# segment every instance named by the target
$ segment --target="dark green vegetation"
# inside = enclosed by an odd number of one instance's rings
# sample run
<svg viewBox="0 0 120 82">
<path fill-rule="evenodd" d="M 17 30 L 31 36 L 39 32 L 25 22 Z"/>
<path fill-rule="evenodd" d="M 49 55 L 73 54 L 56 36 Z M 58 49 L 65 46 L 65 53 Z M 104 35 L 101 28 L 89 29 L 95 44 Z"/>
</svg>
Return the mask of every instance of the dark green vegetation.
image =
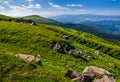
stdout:
<svg viewBox="0 0 120 82">
<path fill-rule="evenodd" d="M 50 17 L 51 18 L 57 21 L 59 21 L 65 23 L 72 23 L 79 24 L 83 24 L 98 28 L 99 29 L 106 31 L 113 34 L 120 34 L 120 14 L 119 16 L 111 15 L 101 15 L 87 14 L 74 15 L 64 14 L 65 15 L 61 15 Z"/>
<path fill-rule="evenodd" d="M 82 31 L 90 33 L 102 38 L 107 39 L 105 40 L 111 41 L 117 44 L 118 45 L 120 45 L 120 35 L 116 35 L 108 33 L 99 29 L 89 26 L 81 24 L 77 24 L 67 23 L 61 23 L 53 20 L 38 16 L 39 15 L 34 15 L 28 16 L 21 18 L 14 18 L 2 15 L 0 15 L 0 17 L 1 17 L 3 21 L 13 21 L 21 23 L 21 22 L 24 23 L 30 23 L 35 22 L 39 24 L 47 24 L 59 26 L 66 28 L 69 28 Z"/>
<path fill-rule="evenodd" d="M 107 39 L 105 40 L 111 41 L 119 45 L 120 45 L 120 35 L 116 35 L 112 34 L 109 33 L 94 27 L 81 24 L 77 24 L 67 23 L 62 23 L 48 19 L 40 17 L 41 16 L 31 15 L 33 16 L 28 16 L 24 18 L 29 19 L 35 21 L 37 23 L 47 24 L 59 26 L 66 28 L 69 28 L 82 31 L 90 33 L 102 38 Z"/>
<path fill-rule="evenodd" d="M 118 20 L 114 21 L 116 20 L 106 20 L 102 21 L 85 21 L 81 23 L 84 24 L 98 28 L 106 31 L 113 34 L 119 34 L 120 36 L 120 21 Z"/>
<path fill-rule="evenodd" d="M 88 33 L 74 30 L 70 29 L 66 29 L 56 26 L 40 24 L 41 25 L 34 26 L 27 24 L 22 23 L 10 22 L 1 21 L 0 24 L 0 80 L 4 82 L 31 82 L 71 82 L 69 81 L 71 80 L 64 76 L 68 68 L 72 68 L 82 73 L 83 69 L 87 66 L 91 65 L 101 67 L 107 70 L 116 75 L 116 82 L 120 82 L 120 60 L 118 60 L 120 57 L 120 47 L 93 35 Z M 58 41 L 62 40 L 62 35 L 66 35 L 70 36 L 70 38 L 68 42 L 72 44 L 77 49 L 79 49 L 83 51 L 85 50 L 90 52 L 90 57 L 91 55 L 94 59 L 94 60 L 87 62 L 80 58 L 75 58 L 67 54 L 62 54 L 55 52 L 54 51 L 50 49 L 51 44 L 50 46 L 51 41 Z M 16 57 L 15 55 L 20 53 L 29 54 L 37 56 L 38 54 L 41 56 L 40 58 L 42 62 L 43 66 L 39 66 L 33 62 L 25 62 L 22 60 Z M 98 49 L 102 52 L 99 56 L 93 53 Z M 110 66 L 109 63 L 114 63 L 115 67 Z"/>
<path fill-rule="evenodd" d="M 11 17 L 0 14 L 0 20 L 8 18 L 12 18 Z"/>
<path fill-rule="evenodd" d="M 29 19 L 17 18 L 15 18 L 3 15 L 0 15 L 0 21 L 8 21 L 8 22 L 12 21 L 22 23 L 30 23 L 35 22 Z"/>
<path fill-rule="evenodd" d="M 62 25 L 58 25 L 64 27 L 64 28 L 68 28 L 82 31 L 93 34 L 99 37 L 104 38 L 104 39 L 115 43 L 119 45 L 120 45 L 120 35 L 116 35 L 108 33 L 99 29 L 95 28 L 94 27 L 81 24 L 60 24 Z"/>
</svg>

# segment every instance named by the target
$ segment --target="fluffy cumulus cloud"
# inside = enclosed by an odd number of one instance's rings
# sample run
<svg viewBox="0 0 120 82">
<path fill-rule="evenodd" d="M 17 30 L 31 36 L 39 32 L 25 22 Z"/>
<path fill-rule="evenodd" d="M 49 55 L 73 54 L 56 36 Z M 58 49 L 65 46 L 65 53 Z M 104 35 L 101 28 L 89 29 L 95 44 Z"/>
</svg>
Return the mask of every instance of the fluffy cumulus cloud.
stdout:
<svg viewBox="0 0 120 82">
<path fill-rule="evenodd" d="M 34 4 L 28 4 L 30 5 L 26 6 L 23 5 L 24 8 L 29 9 L 34 9 L 32 8 L 40 9 L 41 7 L 41 5 L 37 3 L 38 4 L 32 5 Z"/>
<path fill-rule="evenodd" d="M 9 15 L 12 16 L 21 16 L 34 14 L 34 12 L 37 12 L 33 10 L 40 9 L 42 8 L 40 3 L 33 3 L 34 0 L 23 0 L 27 2 L 24 4 L 17 4 L 19 5 L 15 4 L 14 5 L 14 0 L 0 0 L 0 13 L 3 14 Z"/>
<path fill-rule="evenodd" d="M 59 5 L 55 4 L 51 2 L 48 2 L 48 3 L 51 7 L 61 9 L 65 9 L 65 8 Z"/>
<path fill-rule="evenodd" d="M 35 7 L 36 8 L 41 8 L 41 5 L 40 4 L 36 4 Z"/>
<path fill-rule="evenodd" d="M 68 7 L 71 7 L 69 6 L 74 7 L 82 7 L 84 5 L 80 4 L 67 4 Z"/>
</svg>

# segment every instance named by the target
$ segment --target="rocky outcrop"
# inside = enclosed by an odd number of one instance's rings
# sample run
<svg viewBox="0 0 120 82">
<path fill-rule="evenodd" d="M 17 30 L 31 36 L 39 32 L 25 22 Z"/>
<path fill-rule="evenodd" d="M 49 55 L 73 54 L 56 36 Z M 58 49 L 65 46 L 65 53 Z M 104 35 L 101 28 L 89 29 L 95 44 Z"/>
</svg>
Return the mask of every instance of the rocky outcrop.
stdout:
<svg viewBox="0 0 120 82">
<path fill-rule="evenodd" d="M 94 54 L 100 55 L 100 51 L 98 50 L 94 52 L 96 53 Z"/>
<path fill-rule="evenodd" d="M 69 38 L 69 36 L 67 35 L 63 35 L 63 39 L 68 40 Z"/>
<path fill-rule="evenodd" d="M 80 56 L 82 53 L 82 51 L 73 49 L 74 50 L 70 50 L 69 53 L 70 55 L 74 57 L 78 58 L 82 57 Z"/>
<path fill-rule="evenodd" d="M 38 25 L 34 22 L 31 22 L 30 26 L 31 25 Z"/>
<path fill-rule="evenodd" d="M 52 49 L 57 52 L 59 53 L 68 54 L 76 58 L 82 58 L 86 61 L 90 61 L 94 59 L 90 56 L 89 57 L 89 52 L 85 50 L 85 51 L 78 50 L 76 49 L 75 48 L 73 45 L 68 42 L 69 38 L 69 36 L 65 35 L 63 35 L 63 39 L 62 40 L 58 42 L 54 41 L 51 42 L 51 49 Z"/>
<path fill-rule="evenodd" d="M 56 52 L 63 53 L 64 52 L 62 46 L 59 44 L 55 44 L 53 48 L 53 50 L 58 51 Z"/>
<path fill-rule="evenodd" d="M 92 61 L 94 59 L 90 56 L 88 55 L 84 55 L 81 57 L 85 59 L 84 60 L 88 61 Z"/>
<path fill-rule="evenodd" d="M 72 79 L 71 80 L 71 81 L 84 82 L 117 82 L 115 80 L 115 76 L 108 71 L 102 68 L 99 68 L 95 66 L 88 66 L 84 69 L 83 74 L 81 74 L 77 72 L 72 69 L 69 69 L 65 75 L 66 76 Z"/>
<path fill-rule="evenodd" d="M 32 62 L 32 61 L 37 63 L 38 65 L 42 65 L 42 64 L 39 58 L 31 55 L 22 54 L 18 54 L 17 57 L 19 57 L 21 59 L 25 61 Z"/>
<path fill-rule="evenodd" d="M 95 66 L 89 66 L 85 68 L 83 72 L 83 76 L 88 78 L 92 80 L 94 81 L 92 82 L 115 82 L 115 80 L 114 75 L 109 72 L 106 70 L 102 68 L 99 68 Z M 84 80 L 85 80 L 85 79 L 84 78 Z"/>
<path fill-rule="evenodd" d="M 70 67 L 65 75 L 67 77 L 71 78 L 72 79 L 80 77 L 82 78 L 82 75 L 80 74 L 76 71 L 71 68 Z"/>
<path fill-rule="evenodd" d="M 75 49 L 74 46 L 71 46 L 73 45 L 68 42 L 69 37 L 66 35 L 64 35 L 63 38 L 64 39 L 58 42 L 54 41 L 51 42 L 51 49 L 53 49 L 55 51 L 60 52 L 58 53 L 68 54 L 71 49 Z"/>
<path fill-rule="evenodd" d="M 85 50 L 86 51 L 83 51 L 84 56 L 85 55 L 89 55 L 90 53 L 89 52 Z"/>
</svg>

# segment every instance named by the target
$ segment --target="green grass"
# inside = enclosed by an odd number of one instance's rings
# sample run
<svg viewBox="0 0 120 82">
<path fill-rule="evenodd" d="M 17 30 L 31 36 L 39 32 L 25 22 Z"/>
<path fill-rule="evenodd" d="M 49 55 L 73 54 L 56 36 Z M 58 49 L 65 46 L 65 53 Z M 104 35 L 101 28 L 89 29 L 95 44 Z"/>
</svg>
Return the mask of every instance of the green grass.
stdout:
<svg viewBox="0 0 120 82">
<path fill-rule="evenodd" d="M 4 15 L 0 14 L 0 18 L 3 19 L 7 18 L 11 18 L 11 17 Z"/>
<path fill-rule="evenodd" d="M 68 68 L 72 68 L 76 70 L 81 73 L 83 73 L 82 72 L 86 66 L 94 65 L 95 66 L 101 67 L 107 70 L 116 75 L 116 82 L 120 82 L 120 60 L 116 59 L 115 54 L 118 55 L 120 52 L 120 47 L 116 45 L 110 44 L 109 42 L 102 39 L 93 35 L 87 33 L 69 29 L 65 29 L 55 26 L 48 25 L 44 25 L 40 24 L 41 25 L 34 26 L 27 24 L 21 24 L 13 22 L 0 22 L 0 80 L 3 82 L 52 82 L 70 82 L 70 79 L 64 76 Z M 50 44 L 53 40 L 57 41 L 61 40 L 64 34 L 66 34 L 70 36 L 70 38 L 69 42 L 77 48 L 83 51 L 85 50 L 90 52 L 90 55 L 95 59 L 92 61 L 86 62 L 82 59 L 75 58 L 67 54 L 62 54 L 55 52 L 54 51 L 50 49 Z M 37 56 L 38 54 L 41 56 L 40 58 L 42 62 L 43 66 L 39 66 L 33 62 L 25 62 L 14 55 L 19 54 L 21 53 L 25 54 L 29 54 Z M 99 48 L 102 51 L 101 55 L 103 58 L 102 60 L 98 55 L 94 54 L 94 51 Z M 109 66 L 109 63 L 114 63 L 118 67 L 113 67 Z M 113 51 L 113 57 L 106 53 L 112 53 Z M 111 48 L 111 50 L 108 49 Z"/>
<path fill-rule="evenodd" d="M 37 23 L 49 23 L 50 24 L 54 22 L 54 21 L 48 19 L 43 17 L 41 17 L 37 15 L 32 15 L 28 16 L 22 18 L 28 20 L 28 19 L 32 20 Z"/>
</svg>

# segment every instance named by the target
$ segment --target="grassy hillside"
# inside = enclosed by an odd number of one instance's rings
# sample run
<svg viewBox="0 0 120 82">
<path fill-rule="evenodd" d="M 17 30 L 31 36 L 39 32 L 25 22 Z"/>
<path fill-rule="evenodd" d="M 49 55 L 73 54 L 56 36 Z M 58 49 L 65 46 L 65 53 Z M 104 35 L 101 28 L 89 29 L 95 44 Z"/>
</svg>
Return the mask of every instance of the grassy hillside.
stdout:
<svg viewBox="0 0 120 82">
<path fill-rule="evenodd" d="M 48 25 L 44 25 L 40 24 L 41 25 L 34 26 L 27 24 L 23 24 L 12 22 L 0 22 L 0 80 L 3 82 L 9 81 L 10 82 L 34 82 L 32 81 L 39 82 L 70 82 L 70 79 L 64 76 L 68 68 L 72 68 L 82 73 L 83 70 L 86 66 L 93 65 L 104 68 L 105 69 L 116 75 L 116 82 L 120 82 L 120 60 L 118 60 L 120 58 L 119 53 L 120 55 L 120 47 L 110 43 L 100 38 L 90 34 L 84 32 L 68 29 L 64 29 L 60 27 Z M 83 51 L 85 50 L 90 52 L 90 57 L 91 55 L 94 59 L 94 60 L 87 62 L 80 58 L 75 58 L 67 54 L 62 54 L 55 52 L 54 51 L 50 49 L 51 44 L 50 46 L 51 41 L 57 41 L 62 40 L 62 36 L 65 35 L 65 34 L 69 36 L 70 36 L 69 42 L 77 48 Z M 30 54 L 36 56 L 40 55 L 39 59 L 41 59 L 43 66 L 39 66 L 33 62 L 26 62 L 16 57 L 15 55 L 21 53 L 26 54 Z M 102 57 L 100 57 L 93 53 L 98 49 L 102 52 L 100 56 Z M 112 67 L 108 64 L 110 63 L 114 63 L 116 67 Z M 117 58 L 119 58 L 118 59 L 114 59 Z"/>
<path fill-rule="evenodd" d="M 11 18 L 11 17 L 4 15 L 0 14 L 0 18 L 2 19 L 3 17 L 3 19 L 7 18 Z"/>
<path fill-rule="evenodd" d="M 82 31 L 93 34 L 97 36 L 105 39 L 116 43 L 119 45 L 120 45 L 120 35 L 117 35 L 111 34 L 100 29 L 94 27 L 81 24 L 77 24 L 67 23 L 62 23 L 52 20 L 45 18 L 35 15 L 30 15 L 32 16 L 27 16 L 23 18 L 25 19 L 29 19 L 35 21 L 36 23 L 43 24 L 49 24 L 59 26 L 66 28 L 69 28 Z"/>
<path fill-rule="evenodd" d="M 82 31 L 93 34 L 97 36 L 107 40 L 110 41 L 117 43 L 119 46 L 120 44 L 120 35 L 111 34 L 101 30 L 94 27 L 89 26 L 81 24 L 58 24 L 58 26 L 63 26 L 61 27 L 68 28 Z"/>
<path fill-rule="evenodd" d="M 36 15 L 31 15 L 29 16 L 23 17 L 23 19 L 25 19 L 30 20 L 28 19 L 35 21 L 33 22 L 45 24 L 48 23 L 46 24 L 51 24 L 55 22 L 55 21 L 49 19 Z"/>
</svg>

